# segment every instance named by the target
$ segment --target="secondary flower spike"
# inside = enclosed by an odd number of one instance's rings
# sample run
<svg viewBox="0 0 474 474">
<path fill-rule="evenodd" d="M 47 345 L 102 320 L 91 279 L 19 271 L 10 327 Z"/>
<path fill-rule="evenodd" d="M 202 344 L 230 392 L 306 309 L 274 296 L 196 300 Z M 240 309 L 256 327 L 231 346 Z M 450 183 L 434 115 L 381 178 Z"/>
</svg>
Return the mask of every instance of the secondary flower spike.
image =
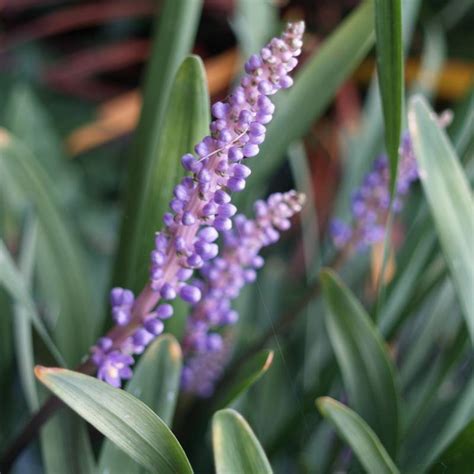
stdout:
<svg viewBox="0 0 474 474">
<path fill-rule="evenodd" d="M 353 223 L 351 226 L 338 218 L 331 221 L 330 232 L 334 244 L 338 249 L 354 250 L 358 251 L 383 240 L 385 236 L 385 227 L 390 205 L 389 176 L 389 163 L 386 155 L 382 155 L 374 161 L 372 168 L 365 176 L 361 185 L 355 192 L 352 197 L 351 207 Z M 403 208 L 404 202 L 412 184 L 418 179 L 418 168 L 413 149 L 411 138 L 408 132 L 404 132 L 399 149 L 398 173 L 395 194 L 392 208 L 394 213 L 400 213 Z M 446 127 L 451 123 L 453 116 L 451 110 L 447 110 L 437 117 L 440 126 Z"/>
<path fill-rule="evenodd" d="M 255 218 L 251 220 L 242 215 L 237 215 L 234 219 L 234 225 L 232 230 L 224 232 L 224 242 L 220 256 L 204 264 L 200 271 L 201 279 L 194 282 L 202 292 L 202 299 L 194 305 L 188 321 L 182 345 L 185 359 L 182 375 L 182 385 L 184 390 L 195 393 L 201 396 L 206 396 L 212 393 L 213 384 L 220 374 L 217 368 L 223 366 L 224 353 L 230 352 L 220 333 L 227 326 L 234 324 L 238 318 L 238 314 L 231 306 L 231 302 L 237 297 L 244 286 L 255 281 L 256 271 L 263 266 L 264 260 L 259 254 L 262 249 L 278 241 L 281 231 L 289 230 L 291 217 L 300 211 L 304 203 L 305 196 L 294 191 L 273 194 L 265 201 L 257 201 L 254 206 Z M 208 353 L 215 353 L 215 358 L 223 364 L 217 364 Z"/>
<path fill-rule="evenodd" d="M 195 154 L 186 154 L 181 158 L 182 165 L 188 173 L 174 189 L 169 212 L 163 216 L 164 228 L 155 235 L 155 247 L 151 254 L 150 281 L 136 298 L 128 289 L 114 288 L 111 295 L 112 311 L 116 326 L 92 350 L 100 379 L 116 381 L 117 374 L 123 378 L 128 378 L 129 359 L 117 362 L 117 352 L 126 355 L 141 353 L 150 342 L 164 330 L 162 320 L 172 316 L 172 308 L 167 302 L 179 297 L 193 306 L 200 301 L 202 294 L 200 286 L 188 281 L 194 273 L 219 254 L 217 242 L 220 233 L 229 231 L 232 226 L 232 217 L 238 209 L 231 203 L 231 193 L 243 191 L 251 169 L 243 162 L 259 153 L 259 146 L 265 139 L 266 125 L 271 121 L 275 107 L 269 97 L 279 90 L 290 87 L 293 82 L 289 74 L 297 64 L 297 58 L 301 52 L 304 22 L 289 23 L 281 37 L 272 39 L 258 54 L 251 56 L 245 65 L 245 72 L 239 84 L 225 101 L 215 103 L 212 107 L 213 120 L 210 125 L 211 134 L 195 146 Z"/>
<path fill-rule="evenodd" d="M 336 247 L 360 250 L 375 243 L 382 241 L 385 235 L 385 227 L 390 205 L 389 176 L 389 167 L 387 155 L 381 155 L 374 162 L 371 170 L 366 175 L 361 185 L 352 196 L 351 209 L 354 223 L 350 226 L 339 219 L 334 219 L 331 224 L 330 232 Z M 393 210 L 396 214 L 402 210 L 404 201 L 412 183 L 418 179 L 418 169 L 409 134 L 405 131 L 399 151 L 399 164 L 395 195 L 393 205 Z"/>
</svg>

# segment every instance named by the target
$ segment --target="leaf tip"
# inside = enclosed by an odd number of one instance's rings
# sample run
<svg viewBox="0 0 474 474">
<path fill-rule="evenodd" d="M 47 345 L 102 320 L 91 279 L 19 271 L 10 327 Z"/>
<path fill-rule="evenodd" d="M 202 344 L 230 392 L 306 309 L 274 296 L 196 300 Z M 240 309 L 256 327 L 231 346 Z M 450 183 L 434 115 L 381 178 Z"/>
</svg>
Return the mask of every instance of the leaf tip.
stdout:
<svg viewBox="0 0 474 474">
<path fill-rule="evenodd" d="M 45 367 L 40 365 L 36 365 L 34 368 L 34 373 L 37 378 L 42 381 L 44 381 L 45 377 L 48 375 L 56 373 L 63 370 L 64 369 L 52 367 Z"/>
<path fill-rule="evenodd" d="M 10 144 L 11 140 L 11 137 L 7 130 L 2 127 L 0 127 L 0 148 L 2 148 L 6 147 Z"/>
<path fill-rule="evenodd" d="M 274 351 L 272 350 L 271 349 L 268 353 L 267 357 L 263 366 L 263 371 L 265 372 L 269 369 L 273 362 L 274 355 Z"/>
</svg>

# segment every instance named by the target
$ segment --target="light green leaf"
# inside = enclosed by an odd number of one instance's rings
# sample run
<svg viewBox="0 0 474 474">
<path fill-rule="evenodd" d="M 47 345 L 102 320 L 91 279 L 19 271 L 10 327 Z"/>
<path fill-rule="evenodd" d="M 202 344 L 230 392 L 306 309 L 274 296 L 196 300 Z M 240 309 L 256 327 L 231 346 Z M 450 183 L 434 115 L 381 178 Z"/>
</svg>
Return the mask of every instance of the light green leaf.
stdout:
<svg viewBox="0 0 474 474">
<path fill-rule="evenodd" d="M 217 474 L 243 473 L 248 474 L 258 474 L 273 473 L 268 460 L 258 440 L 250 427 L 243 417 L 237 411 L 230 409 L 219 410 L 214 416 L 212 424 L 212 436 L 215 465 Z"/>
<path fill-rule="evenodd" d="M 266 139 L 262 146 L 258 157 L 253 166 L 252 181 L 258 184 L 263 183 L 273 171 L 281 165 L 287 147 L 295 140 L 302 137 L 309 129 L 314 120 L 325 110 L 341 85 L 350 75 L 367 53 L 374 42 L 373 3 L 369 0 L 362 3 L 338 28 L 322 45 L 311 60 L 295 75 L 294 85 L 287 94 L 281 94 L 276 101 L 276 113 L 274 119 L 268 128 Z"/>
<path fill-rule="evenodd" d="M 136 397 L 151 408 L 169 427 L 171 424 L 179 390 L 182 356 L 180 346 L 173 336 L 163 335 L 153 342 L 140 359 L 134 370 L 133 377 L 126 387 L 126 391 Z M 128 456 L 111 442 L 106 440 L 101 452 L 99 472 L 103 474 L 123 471 L 130 474 L 143 472 L 143 468 L 137 464 Z"/>
<path fill-rule="evenodd" d="M 36 307 L 28 291 L 26 282 L 17 268 L 4 243 L 0 239 L 0 283 L 16 302 L 16 303 L 26 310 L 25 314 L 27 314 L 38 333 L 54 358 L 58 364 L 64 364 L 61 354 L 55 345 L 47 331 L 36 309 Z"/>
<path fill-rule="evenodd" d="M 457 473 L 469 473 L 474 472 L 474 420 L 472 420 L 457 436 L 438 458 L 434 463 L 430 470 L 430 474 L 443 474 L 448 472 Z"/>
<path fill-rule="evenodd" d="M 402 12 L 401 0 L 375 0 L 375 25 L 377 68 L 385 128 L 385 141 L 390 163 L 390 188 L 392 195 L 395 187 L 398 166 L 399 146 L 402 122 L 403 83 L 404 79 L 403 72 Z"/>
<path fill-rule="evenodd" d="M 227 388 L 217 402 L 217 409 L 228 406 L 234 402 L 254 384 L 261 378 L 270 367 L 273 361 L 274 353 L 272 350 L 262 350 L 243 365 L 233 378 L 233 382 L 231 386 Z"/>
<path fill-rule="evenodd" d="M 54 327 L 54 338 L 68 364 L 77 364 L 91 344 L 97 327 L 96 316 L 97 312 L 85 274 L 83 255 L 71 225 L 62 213 L 53 193 L 55 186 L 30 150 L 12 136 L 8 134 L 0 146 L 0 177 L 3 177 L 3 169 L 7 170 L 7 174 L 21 192 L 34 204 L 38 222 L 38 258 L 39 272 L 48 275 L 49 284 L 57 290 L 49 295 L 49 300 L 55 298 L 60 310 L 59 316 Z"/>
<path fill-rule="evenodd" d="M 326 268 L 321 274 L 322 292 L 327 307 L 326 318 L 326 326 L 343 378 L 350 400 L 356 410 L 373 429 L 391 455 L 396 456 L 399 438 L 399 392 L 396 384 L 394 367 L 388 355 L 382 338 L 365 311 L 357 300 L 334 272 Z"/>
<path fill-rule="evenodd" d="M 38 394 L 33 369 L 35 364 L 34 357 L 33 341 L 31 319 L 29 315 L 28 307 L 24 307 L 20 304 L 16 303 L 14 306 L 14 328 L 15 350 L 20 381 L 27 404 L 30 412 L 36 411 L 39 406 Z M 24 279 L 27 291 L 31 291 L 34 269 L 37 235 L 37 223 L 35 219 L 30 216 L 27 221 L 24 229 L 18 265 L 20 271 Z"/>
<path fill-rule="evenodd" d="M 93 452 L 89 438 L 88 430 L 85 422 L 74 413 L 68 410 L 66 411 L 61 411 L 53 416 L 42 429 L 40 437 L 44 470 L 46 474 L 56 474 L 60 473 L 75 474 L 95 474 L 96 469 Z"/>
<path fill-rule="evenodd" d="M 120 286 L 130 286 L 133 280 L 129 272 L 136 266 L 138 240 L 136 234 L 141 216 L 136 212 L 145 205 L 145 197 L 148 189 L 162 134 L 162 128 L 166 109 L 176 71 L 192 47 L 200 15 L 202 0 L 191 0 L 185 1 L 165 0 L 158 10 L 152 49 L 146 72 L 143 96 L 143 105 L 130 156 L 127 189 L 115 271 L 115 282 Z M 181 134 L 181 130 L 175 130 L 174 134 Z M 152 233 L 148 239 L 154 238 Z"/>
<path fill-rule="evenodd" d="M 447 263 L 454 281 L 472 341 L 474 341 L 474 294 L 472 290 L 474 283 L 474 247 L 471 242 L 474 234 L 474 201 L 468 182 L 463 172 L 456 154 L 445 133 L 437 123 L 435 115 L 424 99 L 418 95 L 411 100 L 409 114 L 409 125 L 415 153 L 419 164 L 421 182 L 428 202 Z"/>
<path fill-rule="evenodd" d="M 161 228 L 163 215 L 167 211 L 174 187 L 184 174 L 180 159 L 185 153 L 192 152 L 195 144 L 203 137 L 209 133 L 210 109 L 204 65 L 198 56 L 189 56 L 182 63 L 177 73 L 171 89 L 166 115 L 163 120 L 154 156 L 149 168 L 148 179 L 140 191 L 142 200 L 139 208 L 135 210 L 136 215 L 135 230 L 131 238 L 135 239 L 133 261 L 127 271 L 133 282 L 130 286 L 139 291 L 147 280 L 149 269 L 149 256 L 153 243 L 155 232 Z"/>
<path fill-rule="evenodd" d="M 64 369 L 37 367 L 35 371 L 37 378 L 65 403 L 136 461 L 151 472 L 170 473 L 192 473 L 191 467 L 182 448 L 166 424 L 146 405 L 125 391 L 113 387 L 95 378 Z"/>
<path fill-rule="evenodd" d="M 316 402 L 319 410 L 324 417 L 333 424 L 339 434 L 352 449 L 360 462 L 369 474 L 391 474 L 400 473 L 382 444 L 376 435 L 363 419 L 359 415 L 342 404 L 331 398 L 327 397 L 321 397 Z"/>
</svg>

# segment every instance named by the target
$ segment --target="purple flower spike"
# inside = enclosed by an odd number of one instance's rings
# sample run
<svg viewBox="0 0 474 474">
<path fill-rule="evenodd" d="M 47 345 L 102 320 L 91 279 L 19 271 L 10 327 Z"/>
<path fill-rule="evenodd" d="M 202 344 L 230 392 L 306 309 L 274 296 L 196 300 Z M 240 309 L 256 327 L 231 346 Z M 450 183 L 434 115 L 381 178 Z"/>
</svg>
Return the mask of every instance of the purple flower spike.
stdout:
<svg viewBox="0 0 474 474">
<path fill-rule="evenodd" d="M 193 306 L 198 305 L 206 285 L 187 283 L 196 269 L 225 276 L 231 285 L 226 293 L 222 288 L 216 288 L 211 300 L 217 302 L 222 292 L 223 302 L 209 317 L 217 323 L 234 319 L 227 316 L 230 310 L 225 301 L 236 296 L 243 283 L 253 280 L 253 274 L 241 268 L 233 281 L 225 270 L 212 262 L 226 262 L 226 258 L 218 257 L 219 249 L 216 242 L 220 233 L 229 234 L 232 228 L 232 219 L 238 209 L 231 203 L 231 193 L 243 191 L 251 170 L 240 162 L 257 155 L 266 135 L 266 125 L 271 121 L 275 108 L 269 97 L 293 84 L 289 74 L 297 65 L 297 58 L 301 52 L 304 22 L 289 23 L 281 37 L 272 39 L 260 52 L 249 59 L 245 67 L 246 73 L 228 98 L 212 105 L 213 120 L 210 125 L 210 135 L 203 138 L 194 148 L 194 154 L 188 153 L 181 158 L 181 164 L 188 174 L 175 187 L 168 211 L 163 217 L 164 228 L 155 234 L 155 245 L 150 256 L 150 280 L 136 299 L 129 290 L 117 288 L 111 292 L 112 315 L 117 325 L 109 333 L 112 344 L 106 349 L 98 344 L 92 348 L 93 359 L 99 369 L 101 378 L 116 386 L 120 385 L 120 378 L 127 378 L 130 370 L 129 363 L 121 373 L 114 364 L 118 353 L 128 357 L 132 354 L 140 354 L 163 329 L 161 320 L 172 316 L 172 308 L 166 304 L 159 304 L 162 300 L 173 301 L 177 296 Z M 253 231 L 258 237 L 259 248 L 277 240 L 279 235 L 276 229 L 285 230 L 288 226 L 283 217 L 280 222 L 265 221 L 265 232 Z M 203 333 L 202 347 L 206 347 L 207 328 Z M 218 344 L 215 336 L 209 344 L 213 347 Z M 249 246 L 254 241 L 249 237 Z M 254 249 L 249 251 L 255 257 Z M 107 360 L 114 353 L 112 361 Z"/>
<path fill-rule="evenodd" d="M 233 324 L 238 320 L 238 313 L 231 309 L 231 301 L 238 296 L 243 286 L 254 281 L 256 277 L 256 270 L 263 265 L 263 260 L 258 254 L 262 248 L 277 241 L 281 231 L 287 230 L 290 224 L 290 218 L 301 209 L 304 202 L 304 196 L 293 191 L 285 193 L 277 193 L 270 196 L 266 202 L 258 200 L 255 206 L 256 219 L 250 220 L 241 215 L 234 216 L 234 229 L 224 232 L 224 244 L 220 256 L 202 266 L 200 271 L 202 280 L 197 280 L 192 284 L 199 285 L 202 291 L 202 299 L 193 306 L 183 341 L 183 349 L 185 357 L 182 380 L 184 390 L 195 393 L 200 396 L 207 396 L 212 393 L 215 380 L 218 378 L 216 362 L 219 358 L 225 344 L 220 334 L 216 331 Z"/>
</svg>

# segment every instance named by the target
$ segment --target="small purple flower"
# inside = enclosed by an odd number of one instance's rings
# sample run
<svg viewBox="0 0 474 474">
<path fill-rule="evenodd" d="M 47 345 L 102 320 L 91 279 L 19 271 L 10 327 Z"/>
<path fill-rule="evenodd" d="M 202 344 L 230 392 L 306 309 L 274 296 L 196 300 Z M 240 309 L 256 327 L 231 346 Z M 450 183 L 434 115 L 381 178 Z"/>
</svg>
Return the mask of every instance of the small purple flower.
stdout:
<svg viewBox="0 0 474 474">
<path fill-rule="evenodd" d="M 121 387 L 121 380 L 127 380 L 131 378 L 133 373 L 130 367 L 134 362 L 134 358 L 129 355 L 124 354 L 116 350 L 109 353 L 105 354 L 98 366 L 97 377 L 115 387 Z"/>
</svg>

